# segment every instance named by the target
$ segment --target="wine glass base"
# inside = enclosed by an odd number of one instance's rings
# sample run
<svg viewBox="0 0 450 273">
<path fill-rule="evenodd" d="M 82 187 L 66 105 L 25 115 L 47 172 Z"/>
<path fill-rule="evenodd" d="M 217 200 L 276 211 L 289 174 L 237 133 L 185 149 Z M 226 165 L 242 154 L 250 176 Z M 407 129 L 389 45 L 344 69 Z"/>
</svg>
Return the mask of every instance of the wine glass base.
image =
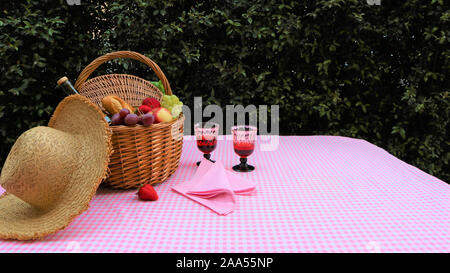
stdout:
<svg viewBox="0 0 450 273">
<path fill-rule="evenodd" d="M 237 172 L 250 172 L 256 169 L 255 168 L 255 167 L 251 165 L 247 165 L 246 167 L 242 167 L 241 165 L 236 165 L 232 167 L 233 170 Z"/>
<path fill-rule="evenodd" d="M 202 161 L 198 161 L 197 163 L 196 161 L 196 165 L 199 166 L 201 162 Z M 208 160 L 214 163 L 217 161 L 209 159 Z"/>
</svg>

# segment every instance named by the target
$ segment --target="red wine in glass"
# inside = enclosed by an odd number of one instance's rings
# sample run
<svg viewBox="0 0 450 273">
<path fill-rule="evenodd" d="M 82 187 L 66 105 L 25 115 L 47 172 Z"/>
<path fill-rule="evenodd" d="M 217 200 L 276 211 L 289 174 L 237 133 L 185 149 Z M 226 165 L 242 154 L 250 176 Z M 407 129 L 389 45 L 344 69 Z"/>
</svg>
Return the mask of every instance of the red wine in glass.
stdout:
<svg viewBox="0 0 450 273">
<path fill-rule="evenodd" d="M 215 136 L 211 137 L 208 137 L 202 136 L 202 139 L 198 139 L 197 142 L 197 146 L 199 150 L 205 154 L 209 154 L 213 151 L 215 150 L 217 143 L 217 139 Z"/>
<path fill-rule="evenodd" d="M 235 142 L 234 145 L 234 149 L 237 155 L 238 154 L 241 158 L 245 158 L 252 154 L 254 150 L 255 145 L 254 143 L 240 142 Z"/>
<path fill-rule="evenodd" d="M 234 149 L 236 154 L 240 156 L 240 164 L 233 166 L 233 171 L 243 172 L 247 172 L 254 171 L 255 167 L 247 164 L 247 157 L 251 155 L 254 151 L 257 133 L 257 128 L 252 126 L 244 126 L 236 126 L 232 127 L 233 143 Z"/>
<path fill-rule="evenodd" d="M 194 129 L 198 148 L 203 154 L 204 158 L 212 162 L 216 162 L 210 159 L 211 155 L 210 153 L 215 150 L 217 145 L 217 141 L 219 126 L 217 123 L 205 122 L 201 122 L 194 125 Z M 199 165 L 200 161 L 195 164 Z"/>
</svg>

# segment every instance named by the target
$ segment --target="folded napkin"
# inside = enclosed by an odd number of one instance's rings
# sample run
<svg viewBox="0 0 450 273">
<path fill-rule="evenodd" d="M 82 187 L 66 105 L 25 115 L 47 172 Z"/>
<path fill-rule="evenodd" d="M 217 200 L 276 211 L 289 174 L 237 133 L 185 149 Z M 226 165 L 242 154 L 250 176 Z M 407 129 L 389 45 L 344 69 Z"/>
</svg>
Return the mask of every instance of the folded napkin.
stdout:
<svg viewBox="0 0 450 273">
<path fill-rule="evenodd" d="M 221 215 L 226 215 L 233 211 L 236 201 L 235 194 L 246 195 L 252 194 L 256 188 L 256 183 L 243 178 L 225 169 L 223 165 L 219 160 L 215 163 L 205 159 L 202 159 L 201 163 L 196 172 L 191 180 L 172 187 L 173 190 L 207 207 Z"/>
</svg>

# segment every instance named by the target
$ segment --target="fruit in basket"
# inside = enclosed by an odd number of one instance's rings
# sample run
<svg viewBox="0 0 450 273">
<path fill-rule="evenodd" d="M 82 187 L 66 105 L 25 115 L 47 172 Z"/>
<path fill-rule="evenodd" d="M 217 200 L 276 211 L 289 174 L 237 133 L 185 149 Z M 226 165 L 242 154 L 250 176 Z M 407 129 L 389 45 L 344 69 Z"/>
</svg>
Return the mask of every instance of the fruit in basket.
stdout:
<svg viewBox="0 0 450 273">
<path fill-rule="evenodd" d="M 120 97 L 113 95 L 110 96 L 107 96 L 102 99 L 102 105 L 109 113 L 113 115 L 114 114 L 120 112 L 120 110 L 124 108 L 128 109 L 132 114 L 134 111 L 133 107 L 132 107 L 122 99 Z"/>
<path fill-rule="evenodd" d="M 159 108 L 153 109 L 152 112 L 155 117 L 155 123 L 164 122 L 169 122 L 173 120 L 173 118 L 169 110 L 165 108 L 161 107 Z"/>
<path fill-rule="evenodd" d="M 155 190 L 150 184 L 147 184 L 139 188 L 138 193 L 137 193 L 139 198 L 142 200 L 155 201 L 158 199 L 158 196 Z"/>
<path fill-rule="evenodd" d="M 140 111 L 144 114 L 146 114 L 152 110 L 152 108 L 150 106 L 146 105 L 141 105 L 139 108 Z"/>
<path fill-rule="evenodd" d="M 153 98 L 147 98 L 143 100 L 142 105 L 145 105 L 151 108 L 151 109 L 156 108 L 162 107 L 161 106 L 161 105 L 159 101 L 157 99 Z"/>
<path fill-rule="evenodd" d="M 169 109 L 175 104 L 176 104 L 176 100 L 173 96 L 177 97 L 174 95 L 164 95 L 162 99 L 162 101 L 161 106 L 166 108 Z"/>
<path fill-rule="evenodd" d="M 111 125 L 122 125 L 123 123 L 123 117 L 118 113 L 117 113 L 113 115 L 111 119 Z"/>
<path fill-rule="evenodd" d="M 181 105 L 179 104 L 177 105 L 176 105 L 173 107 L 172 108 L 171 113 L 173 118 L 176 119 L 182 112 L 182 103 Z"/>
<path fill-rule="evenodd" d="M 181 112 L 182 108 L 181 108 L 183 104 L 176 95 L 164 95 L 163 98 L 161 106 L 168 109 L 173 115 L 173 118 L 178 118 L 178 117 L 182 111 Z M 172 113 L 173 108 L 176 108 L 174 107 L 178 108 L 173 112 Z"/>
<path fill-rule="evenodd" d="M 138 119 L 139 119 L 137 115 L 135 114 L 128 114 L 125 118 L 124 120 L 126 125 L 131 126 L 133 126 L 137 124 L 138 123 Z"/>
<path fill-rule="evenodd" d="M 125 118 L 129 113 L 130 115 L 130 113 L 129 109 L 125 108 L 124 108 L 120 110 L 119 113 L 122 118 Z"/>
<path fill-rule="evenodd" d="M 153 114 L 149 113 L 145 114 L 139 117 L 142 117 L 142 123 L 140 123 L 144 126 L 149 126 L 153 124 L 155 120 L 155 118 Z"/>
</svg>

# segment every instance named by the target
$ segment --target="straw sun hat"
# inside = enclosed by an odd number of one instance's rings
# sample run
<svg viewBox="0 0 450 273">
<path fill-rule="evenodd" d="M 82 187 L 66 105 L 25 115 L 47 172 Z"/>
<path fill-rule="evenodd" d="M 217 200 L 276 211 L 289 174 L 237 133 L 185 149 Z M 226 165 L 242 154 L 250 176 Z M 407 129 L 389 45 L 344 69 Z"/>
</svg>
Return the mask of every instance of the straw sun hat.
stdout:
<svg viewBox="0 0 450 273">
<path fill-rule="evenodd" d="M 80 95 L 73 95 L 65 98 L 57 107 L 47 127 L 36 127 L 25 132 L 19 137 L 13 146 L 3 166 L 0 178 L 0 184 L 7 192 L 0 197 L 0 238 L 21 240 L 40 239 L 47 235 L 64 228 L 77 216 L 88 209 L 88 205 L 102 180 L 107 174 L 107 168 L 111 151 L 110 139 L 111 135 L 103 114 L 98 107 L 93 104 L 86 98 Z"/>
</svg>

